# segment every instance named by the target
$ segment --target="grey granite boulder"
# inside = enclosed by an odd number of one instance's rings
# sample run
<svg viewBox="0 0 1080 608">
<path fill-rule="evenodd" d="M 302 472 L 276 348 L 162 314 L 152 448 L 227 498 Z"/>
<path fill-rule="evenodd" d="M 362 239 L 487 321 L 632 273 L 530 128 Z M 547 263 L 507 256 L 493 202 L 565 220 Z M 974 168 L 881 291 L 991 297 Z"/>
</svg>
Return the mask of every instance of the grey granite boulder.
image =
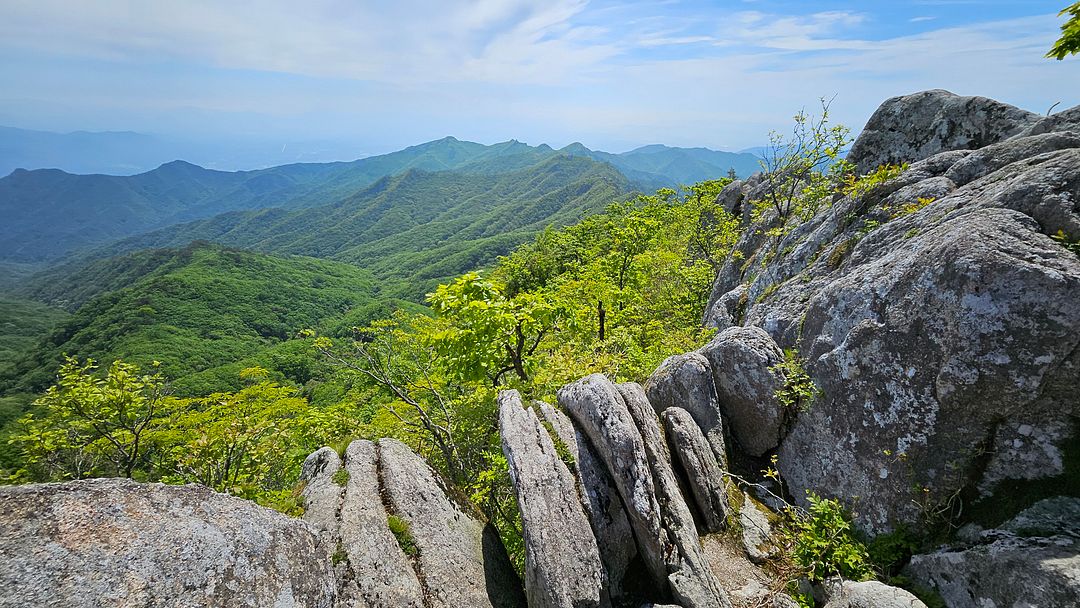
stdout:
<svg viewBox="0 0 1080 608">
<path fill-rule="evenodd" d="M 815 599 L 825 608 L 927 608 L 924 603 L 908 591 L 876 581 L 866 581 L 862 582 L 848 581 L 834 578 L 826 580 L 815 588 Z"/>
<path fill-rule="evenodd" d="M 742 391 L 723 386 L 725 367 L 711 357 L 721 409 L 739 450 L 749 429 L 739 429 L 740 420 L 764 420 L 770 437 L 780 437 L 778 470 L 795 498 L 804 504 L 805 489 L 845 499 L 861 529 L 873 534 L 920 521 L 920 503 L 937 504 L 959 491 L 984 498 L 1027 481 L 1065 475 L 1064 447 L 1074 438 L 1080 407 L 1074 388 L 1080 384 L 1080 260 L 1075 252 L 1080 233 L 1080 141 L 1068 129 L 1018 135 L 1017 125 L 1031 124 L 1032 116 L 995 104 L 930 93 L 909 109 L 940 107 L 944 118 L 905 125 L 905 114 L 873 137 L 896 138 L 912 164 L 906 172 L 860 196 L 841 196 L 819 214 L 776 238 L 762 237 L 764 225 L 750 223 L 714 283 L 712 311 L 721 295 L 749 283 L 744 325 L 759 327 L 780 347 L 797 349 L 821 394 L 807 411 L 741 416 L 728 411 L 727 393 L 766 396 L 776 388 L 776 379 L 763 378 Z M 882 110 L 882 117 L 905 105 L 890 102 Z M 947 150 L 961 144 L 974 150 Z"/>
<path fill-rule="evenodd" d="M 203 486 L 173 486 L 139 483 L 124 479 L 97 479 L 71 482 L 0 487 L 0 606 L 14 608 L 34 606 L 97 607 L 163 607 L 186 606 L 229 607 L 332 608 L 335 604 L 335 578 L 330 559 L 330 550 L 310 525 L 239 498 L 217 493 Z"/>
<path fill-rule="evenodd" d="M 371 441 L 357 440 L 350 443 L 345 453 L 344 468 L 348 475 L 342 486 L 343 494 L 339 514 L 337 541 L 338 568 L 345 571 L 340 577 L 341 597 L 360 597 L 362 604 L 373 608 L 409 607 L 418 608 L 424 606 L 424 592 L 415 561 L 406 555 L 388 525 L 389 514 L 384 506 L 380 484 L 379 460 L 377 446 Z"/>
<path fill-rule="evenodd" d="M 579 494 L 575 477 L 561 459 L 553 441 L 533 409 L 526 409 L 517 390 L 501 391 L 498 397 L 500 437 L 522 519 L 525 548 L 525 588 L 529 606 L 535 608 L 557 608 L 568 606 L 583 608 L 610 606 L 608 587 L 599 549 Z"/>
<path fill-rule="evenodd" d="M 919 161 L 942 151 L 980 148 L 1002 141 L 1031 127 L 1040 120 L 1038 115 L 985 97 L 962 97 L 943 90 L 932 90 L 893 98 L 886 101 L 875 111 L 852 146 L 847 160 L 855 164 L 859 174 L 868 173 L 880 165 Z"/>
<path fill-rule="evenodd" d="M 342 459 L 333 448 L 323 447 L 309 455 L 302 464 L 301 473 L 302 493 L 304 509 L 303 519 L 317 528 L 326 531 L 333 540 L 338 538 L 338 518 L 345 487 L 335 481 L 335 477 L 342 468 Z"/>
<path fill-rule="evenodd" d="M 671 597 L 687 608 L 729 606 L 728 598 L 716 581 L 703 555 L 692 518 L 669 463 L 669 457 L 655 413 L 642 388 L 632 384 L 616 386 L 601 374 L 594 374 L 560 389 L 558 394 L 559 402 L 589 439 L 612 476 L 628 513 L 641 556 L 652 577 L 653 586 L 659 595 Z"/>
<path fill-rule="evenodd" d="M 783 353 L 770 335 L 759 327 L 733 327 L 723 331 L 698 351 L 707 358 L 711 367 L 721 412 L 731 431 L 733 438 L 741 450 L 753 456 L 760 456 L 777 447 L 783 437 L 789 414 L 776 398 L 774 393 L 785 385 L 783 376 L 771 368 L 783 361 Z"/>
<path fill-rule="evenodd" d="M 627 592 L 626 587 L 636 587 L 640 581 L 628 580 L 630 566 L 638 556 L 632 529 L 617 489 L 603 462 L 597 454 L 587 437 L 577 430 L 569 418 L 549 404 L 538 401 L 538 406 L 544 419 L 551 427 L 573 457 L 573 465 L 580 485 L 583 503 L 599 548 L 613 602 L 622 603 Z"/>
<path fill-rule="evenodd" d="M 658 414 L 672 407 L 679 407 L 688 412 L 707 439 L 715 458 L 722 467 L 727 467 L 727 451 L 719 403 L 713 380 L 713 372 L 708 359 L 700 353 L 688 353 L 667 358 L 653 373 L 645 384 L 646 395 Z"/>
<path fill-rule="evenodd" d="M 725 528 L 730 510 L 725 479 L 723 471 L 703 433 L 689 413 L 682 408 L 672 407 L 663 411 L 662 419 L 674 461 L 678 463 L 686 479 L 701 519 L 699 527 L 708 532 L 718 532 Z"/>
<path fill-rule="evenodd" d="M 495 528 L 484 521 L 475 508 L 463 501 L 451 499 L 453 491 L 427 463 L 401 442 L 391 439 L 380 439 L 378 443 L 379 475 L 388 512 L 406 521 L 417 550 L 416 565 L 426 600 L 425 606 L 453 608 L 505 608 L 525 606 L 525 600 L 520 581 L 511 564 Z"/>
<path fill-rule="evenodd" d="M 616 388 L 640 433 L 644 444 L 646 458 L 653 474 L 662 523 L 671 546 L 667 556 L 668 580 L 673 598 L 686 608 L 730 608 L 730 602 L 726 593 L 716 579 L 706 558 L 689 508 L 684 498 L 670 463 L 671 458 L 656 415 L 641 385 L 634 383 L 619 383 Z"/>
<path fill-rule="evenodd" d="M 1037 502 L 998 528 L 967 535 L 966 544 L 942 549 L 932 553 L 913 556 L 905 571 L 914 581 L 938 592 L 950 607 L 1015 606 L 1080 606 L 1080 497 L 1054 497 Z"/>
</svg>

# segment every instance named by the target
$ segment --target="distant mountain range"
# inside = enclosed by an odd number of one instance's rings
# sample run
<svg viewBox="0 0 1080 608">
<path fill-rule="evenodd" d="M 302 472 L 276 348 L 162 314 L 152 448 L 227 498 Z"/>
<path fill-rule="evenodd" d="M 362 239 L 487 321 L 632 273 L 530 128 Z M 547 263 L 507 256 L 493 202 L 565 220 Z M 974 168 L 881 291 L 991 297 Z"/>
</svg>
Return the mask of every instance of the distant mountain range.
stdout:
<svg viewBox="0 0 1080 608">
<path fill-rule="evenodd" d="M 388 154 L 349 162 L 286 165 L 254 171 L 227 172 L 210 170 L 182 161 L 172 161 L 148 172 L 131 176 L 77 175 L 55 169 L 17 170 L 0 181 L 0 262 L 48 262 L 80 250 L 171 226 L 237 211 L 276 209 L 262 214 L 273 216 L 297 209 L 342 204 L 384 178 L 412 170 L 458 174 L 423 178 L 426 184 L 438 191 L 437 180 L 476 183 L 470 197 L 482 196 L 482 178 L 541 168 L 555 159 L 571 157 L 610 167 L 622 175 L 618 178 L 608 173 L 608 183 L 623 182 L 607 193 L 616 196 L 632 190 L 651 191 L 660 186 L 674 186 L 726 175 L 730 169 L 743 176 L 756 170 L 757 160 L 753 155 L 718 152 L 701 148 L 687 149 L 653 145 L 617 155 L 593 151 L 577 143 L 558 150 L 545 145 L 533 147 L 515 140 L 486 146 L 449 137 Z M 200 228 L 207 238 L 216 238 L 229 222 L 248 222 L 246 215 L 216 219 L 217 228 Z M 438 207 L 446 200 L 456 200 L 454 192 L 445 192 L 434 200 L 419 192 L 413 205 Z M 548 169 L 570 165 L 554 163 Z M 159 237 L 144 242 L 158 244 Z M 182 244 L 167 238 L 169 245 Z M 518 175 L 512 179 L 535 179 Z"/>
<path fill-rule="evenodd" d="M 79 174 L 131 175 L 145 172 L 172 160 L 183 159 L 202 166 L 227 170 L 261 168 L 300 162 L 329 162 L 344 159 L 354 159 L 366 155 L 354 145 L 342 142 L 298 141 L 292 142 L 251 140 L 222 142 L 210 141 L 187 141 L 133 132 L 85 132 L 59 133 L 0 126 L 0 178 L 19 168 L 30 169 L 53 168 Z"/>
</svg>

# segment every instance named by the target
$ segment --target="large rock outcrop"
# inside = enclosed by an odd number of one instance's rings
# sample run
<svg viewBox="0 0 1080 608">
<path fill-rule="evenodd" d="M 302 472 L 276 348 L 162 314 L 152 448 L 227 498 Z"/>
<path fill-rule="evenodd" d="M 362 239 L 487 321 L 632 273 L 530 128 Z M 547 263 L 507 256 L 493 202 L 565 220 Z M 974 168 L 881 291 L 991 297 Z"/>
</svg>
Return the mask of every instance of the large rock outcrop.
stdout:
<svg viewBox="0 0 1080 608">
<path fill-rule="evenodd" d="M 1034 126 L 1039 120 L 1039 115 L 984 97 L 963 97 L 941 90 L 932 90 L 889 99 L 876 110 L 852 147 L 848 160 L 854 163 L 859 173 L 867 173 L 884 164 L 898 164 L 920 160 L 944 151 L 978 149 L 1005 139 Z"/>
<path fill-rule="evenodd" d="M 559 438 L 573 459 L 573 465 L 581 492 L 583 505 L 588 515 L 601 556 L 612 601 L 617 604 L 631 602 L 641 584 L 631 571 L 632 566 L 640 562 L 632 528 L 618 491 L 604 464 L 586 436 L 574 426 L 570 418 L 546 402 L 536 403 L 544 419 Z"/>
<path fill-rule="evenodd" d="M 342 461 L 331 448 L 322 448 L 309 456 L 302 467 L 306 508 L 304 516 L 335 546 L 333 560 L 337 574 L 339 607 L 363 606 L 369 608 L 418 607 L 428 608 L 447 607 L 505 608 L 525 606 L 521 584 L 493 527 L 483 521 L 471 506 L 451 499 L 453 492 L 423 459 L 395 439 L 382 439 L 376 442 L 358 439 L 349 444 Z"/>
<path fill-rule="evenodd" d="M 853 507 L 857 523 L 868 532 L 883 532 L 902 522 L 914 523 L 959 492 L 967 499 L 990 499 L 1002 484 L 1065 475 L 1063 447 L 1077 433 L 1080 405 L 1074 390 L 1080 383 L 1080 258 L 1063 243 L 1080 241 L 1080 139 L 1073 120 L 1046 121 L 1024 111 L 987 100 L 932 92 L 885 102 L 854 147 L 851 156 L 863 169 L 884 162 L 912 162 L 906 172 L 859 195 L 840 198 L 818 215 L 777 238 L 765 237 L 765 226 L 749 224 L 714 283 L 713 302 L 735 289 L 747 289 L 742 323 L 765 333 L 781 348 L 796 348 L 821 393 L 808 411 L 745 417 L 723 409 L 740 449 L 747 444 L 739 427 L 782 418 L 782 424 L 767 423 L 770 440 L 752 444 L 751 454 L 777 449 L 780 474 L 798 501 L 808 489 L 843 498 Z M 723 386 L 735 371 L 711 359 L 722 408 L 727 406 Z M 735 392 L 752 393 L 759 404 L 775 383 L 767 379 Z M 748 200 L 760 195 L 751 179 L 739 186 Z"/>
<path fill-rule="evenodd" d="M 525 585 L 529 606 L 533 608 L 557 608 L 568 606 L 587 608 L 610 606 L 609 590 L 598 546 L 579 494 L 575 477 L 560 457 L 553 440 L 533 409 L 525 409 L 518 391 L 501 392 L 498 398 L 500 436 L 522 518 L 525 548 Z"/>
<path fill-rule="evenodd" d="M 166 607 L 185 606 L 228 607 L 333 608 L 335 604 L 335 580 L 328 547 L 308 524 L 241 499 L 214 492 L 205 487 L 143 484 L 124 479 L 96 479 L 83 481 L 0 487 L 0 606 L 14 608 L 33 606 L 98 607 Z"/>
<path fill-rule="evenodd" d="M 409 532 L 416 547 L 414 564 L 425 595 L 425 606 L 440 607 L 515 608 L 525 605 L 521 583 L 511 564 L 495 528 L 481 519 L 474 507 L 451 498 L 453 491 L 427 463 L 401 442 L 389 438 L 377 441 L 379 464 L 378 477 L 388 514 L 395 515 L 408 524 Z"/>
<path fill-rule="evenodd" d="M 994 606 L 1080 606 L 1080 497 L 1057 497 L 1040 501 L 997 529 L 981 532 L 969 546 L 949 547 L 932 553 L 913 556 L 905 572 L 923 586 L 935 590 L 951 608 Z"/>
<path fill-rule="evenodd" d="M 340 606 L 361 605 L 376 608 L 396 606 L 418 608 L 424 607 L 424 592 L 413 564 L 388 526 L 388 515 L 382 501 L 378 467 L 378 447 L 371 441 L 357 440 L 347 446 L 344 463 L 333 449 L 325 447 L 310 455 L 302 468 L 302 479 L 305 483 L 305 519 L 323 530 L 334 547 L 333 559 L 338 577 Z"/>
</svg>

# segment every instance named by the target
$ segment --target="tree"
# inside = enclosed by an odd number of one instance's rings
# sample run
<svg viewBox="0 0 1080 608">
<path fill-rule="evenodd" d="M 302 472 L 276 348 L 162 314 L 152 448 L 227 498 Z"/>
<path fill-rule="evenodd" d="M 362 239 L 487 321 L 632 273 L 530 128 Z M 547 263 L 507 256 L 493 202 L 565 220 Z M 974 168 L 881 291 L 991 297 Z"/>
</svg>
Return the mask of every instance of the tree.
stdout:
<svg viewBox="0 0 1080 608">
<path fill-rule="evenodd" d="M 1080 53 L 1080 2 L 1076 2 L 1062 10 L 1058 15 L 1062 16 L 1067 14 L 1071 16 L 1061 27 L 1062 34 L 1045 57 L 1061 60 L 1070 55 Z"/>
<path fill-rule="evenodd" d="M 91 359 L 82 364 L 75 357 L 69 357 L 59 370 L 57 383 L 34 403 L 45 411 L 40 419 L 30 413 L 19 421 L 23 431 L 11 440 L 22 445 L 28 466 L 39 468 L 39 475 L 47 479 L 64 478 L 81 478 L 101 473 L 98 466 L 107 460 L 112 466 L 112 474 L 131 478 L 138 465 L 143 462 L 149 447 L 146 437 L 154 422 L 166 393 L 164 381 L 158 373 L 140 374 L 137 366 L 118 360 L 111 365 L 105 378 L 95 377 L 96 365 Z"/>
<path fill-rule="evenodd" d="M 313 446 L 304 444 L 296 427 L 298 422 L 309 410 L 306 400 L 298 396 L 296 389 L 281 386 L 265 380 L 266 370 L 249 367 L 241 372 L 241 377 L 256 382 L 236 392 L 218 393 L 195 399 L 171 400 L 164 409 L 166 415 L 154 437 L 161 451 L 158 467 L 164 481 L 172 483 L 200 483 L 216 490 L 255 500 L 293 486 L 299 472 L 296 465 Z"/>
<path fill-rule="evenodd" d="M 436 353 L 442 357 L 449 372 L 466 381 L 488 380 L 494 388 L 503 385 L 503 376 L 512 371 L 523 385 L 529 383 L 531 358 L 543 339 L 563 314 L 548 298 L 525 291 L 511 298 L 505 297 L 505 288 L 474 273 L 469 273 L 448 284 L 441 285 L 427 297 L 432 307 L 448 324 L 430 338 Z"/>
<path fill-rule="evenodd" d="M 829 125 L 830 101 L 821 98 L 822 110 L 820 116 L 814 117 L 801 110 L 794 117 L 795 124 L 789 138 L 774 131 L 770 136 L 770 145 L 762 162 L 767 189 L 763 200 L 756 206 L 757 210 L 770 209 L 776 213 L 782 231 L 791 215 L 805 221 L 816 214 L 827 199 L 826 194 L 833 191 L 851 169 L 851 165 L 838 157 L 850 142 L 850 129 L 842 125 Z"/>
</svg>

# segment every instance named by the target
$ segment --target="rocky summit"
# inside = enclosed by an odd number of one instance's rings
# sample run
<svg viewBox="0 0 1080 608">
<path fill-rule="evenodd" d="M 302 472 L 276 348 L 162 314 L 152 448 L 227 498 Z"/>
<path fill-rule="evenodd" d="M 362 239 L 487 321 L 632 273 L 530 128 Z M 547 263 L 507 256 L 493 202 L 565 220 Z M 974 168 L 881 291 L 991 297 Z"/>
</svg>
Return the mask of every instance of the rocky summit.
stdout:
<svg viewBox="0 0 1080 608">
<path fill-rule="evenodd" d="M 677 606 L 682 608 L 789 607 L 812 602 L 832 608 L 927 606 L 904 587 L 947 607 L 1080 606 L 1080 107 L 1044 117 L 989 99 L 929 91 L 885 101 L 862 131 L 847 158 L 863 176 L 892 165 L 882 178 L 834 196 L 825 209 L 786 231 L 775 230 L 777 214 L 755 208 L 770 186 L 762 174 L 728 184 L 715 202 L 742 222 L 739 240 L 719 268 L 703 322 L 717 334 L 697 351 L 670 357 L 641 385 L 588 374 L 558 391 L 557 404 L 530 401 L 514 390 L 499 394 L 497 425 L 523 527 L 524 567 L 519 577 L 494 527 L 424 460 L 396 440 L 354 441 L 341 453 L 326 447 L 310 455 L 303 465 L 304 516 L 297 520 L 199 486 L 170 486 L 106 479 L 0 488 L 0 606 L 172 606 L 582 608 Z M 854 533 L 880 546 L 902 546 L 907 531 L 937 526 L 934 548 L 919 547 L 888 580 L 804 579 L 799 589 L 774 584 L 791 544 L 779 524 L 787 508 L 806 509 L 833 498 L 851 512 Z"/>
</svg>

